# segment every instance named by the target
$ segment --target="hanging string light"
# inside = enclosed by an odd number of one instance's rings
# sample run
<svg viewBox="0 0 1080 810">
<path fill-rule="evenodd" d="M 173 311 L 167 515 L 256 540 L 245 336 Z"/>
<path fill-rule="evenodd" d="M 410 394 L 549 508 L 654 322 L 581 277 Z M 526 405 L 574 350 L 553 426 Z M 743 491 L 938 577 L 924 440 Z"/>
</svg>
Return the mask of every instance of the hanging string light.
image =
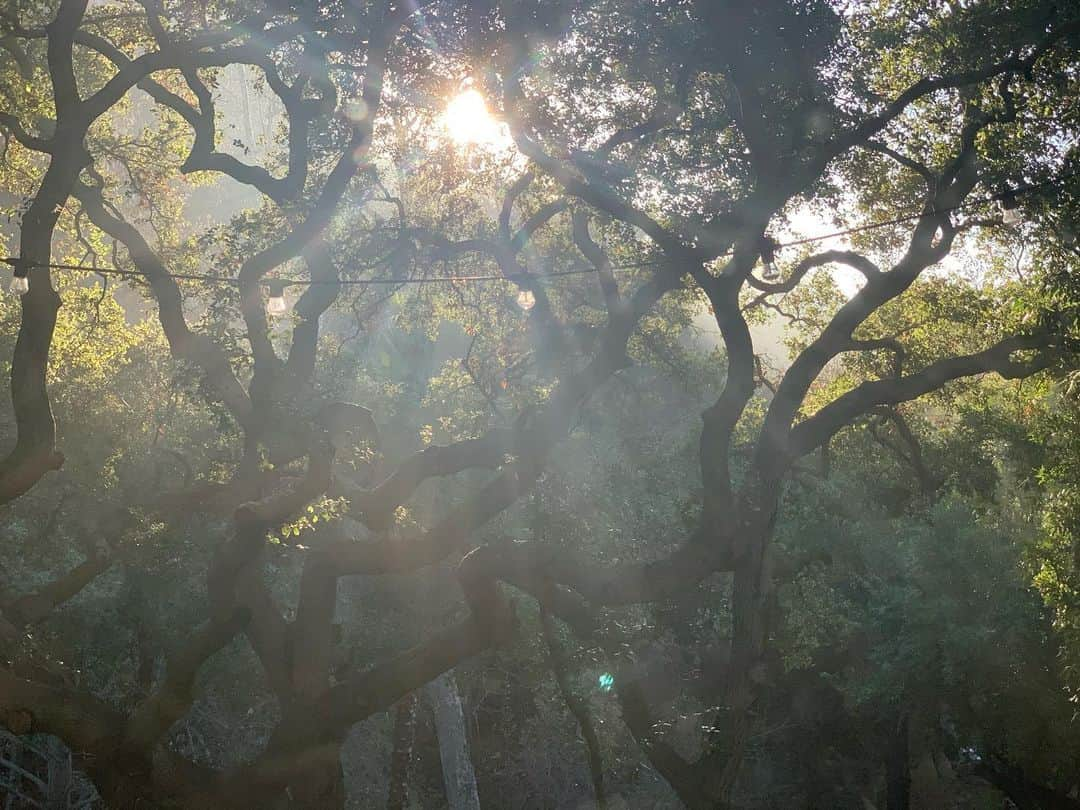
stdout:
<svg viewBox="0 0 1080 810">
<path fill-rule="evenodd" d="M 29 281 L 25 272 L 20 274 L 17 270 L 9 286 L 9 292 L 20 297 L 26 295 L 29 291 Z"/>
<path fill-rule="evenodd" d="M 278 280 L 268 281 L 269 291 L 266 307 L 267 313 L 273 316 L 280 316 L 286 314 L 289 308 L 285 296 L 285 289 L 288 283 Z"/>
<path fill-rule="evenodd" d="M 781 273 L 775 261 L 775 252 L 778 245 L 772 237 L 766 235 L 762 237 L 760 244 L 760 255 L 763 266 L 762 278 L 767 281 L 774 281 L 780 278 Z"/>
<path fill-rule="evenodd" d="M 529 290 L 523 290 L 519 292 L 516 302 L 519 308 L 526 312 L 532 309 L 535 305 L 536 301 L 534 293 Z"/>
<path fill-rule="evenodd" d="M 284 287 L 293 285 L 308 287 L 324 284 L 351 286 L 430 284 L 500 281 L 513 282 L 526 278 L 541 282 L 560 277 L 590 274 L 596 272 L 595 267 L 575 267 L 570 269 L 530 275 L 490 274 L 321 280 L 294 278 L 261 282 L 269 288 L 268 313 L 277 315 L 284 314 L 289 308 L 284 295 Z M 919 220 L 926 215 L 922 210 L 883 220 L 786 241 L 781 243 L 767 236 L 763 237 L 760 250 L 764 270 L 762 275 L 765 280 L 775 280 L 782 276 L 775 262 L 775 250 L 784 247 L 795 247 L 848 236 Z M 1011 189 L 1007 188 L 997 194 L 967 201 L 935 212 L 941 214 L 996 203 L 1001 210 L 1003 223 L 1009 225 L 1019 224 L 1024 219 L 1016 200 L 1021 195 L 1047 188 L 1060 187 L 1066 179 L 1080 176 L 1080 172 L 1069 172 L 1052 179 Z M 13 294 L 23 295 L 30 289 L 25 270 L 35 267 L 137 278 L 144 276 L 139 270 L 49 262 L 30 262 L 14 257 L 0 257 L 0 262 L 12 265 L 16 272 L 9 289 Z M 211 285 L 237 286 L 239 279 L 198 273 L 168 273 L 171 279 L 195 281 Z M 636 270 L 665 264 L 666 260 L 660 257 L 610 266 L 613 271 Z M 1077 229 L 1068 224 L 1061 229 L 1061 242 L 1071 246 L 1077 242 Z M 522 291 L 517 298 L 518 306 L 527 311 L 535 305 L 535 298 L 530 291 Z M 734 255 L 732 250 L 714 258 Z"/>
<path fill-rule="evenodd" d="M 13 270 L 13 276 L 8 288 L 9 293 L 22 297 L 29 292 L 29 283 L 28 274 L 29 264 L 23 259 L 9 258 L 4 261 L 12 266 Z"/>
<path fill-rule="evenodd" d="M 1018 204 L 1016 192 L 1007 188 L 999 196 L 997 202 L 1002 219 L 1002 224 L 1010 226 L 1017 225 L 1021 223 L 1023 219 L 1022 213 Z"/>
</svg>

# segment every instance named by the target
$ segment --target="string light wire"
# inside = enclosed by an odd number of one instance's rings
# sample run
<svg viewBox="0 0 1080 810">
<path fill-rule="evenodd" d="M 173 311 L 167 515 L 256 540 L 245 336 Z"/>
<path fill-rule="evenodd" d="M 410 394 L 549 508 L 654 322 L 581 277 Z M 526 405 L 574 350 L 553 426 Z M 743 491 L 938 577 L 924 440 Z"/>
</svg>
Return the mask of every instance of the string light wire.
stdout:
<svg viewBox="0 0 1080 810">
<path fill-rule="evenodd" d="M 259 284 L 277 287 L 331 285 L 354 286 L 397 285 L 529 280 L 538 281 L 553 278 L 581 275 L 597 272 L 595 267 L 577 267 L 569 269 L 542 273 L 500 274 L 479 274 L 444 276 L 393 277 L 362 279 L 314 279 L 286 278 L 260 279 Z M 917 220 L 928 215 L 949 213 L 999 202 L 1007 197 L 1011 200 L 1040 188 L 1057 186 L 1080 172 L 1071 172 L 1052 180 L 1031 184 L 976 200 L 969 200 L 954 206 L 928 212 L 922 211 L 827 233 L 772 244 L 773 250 L 804 245 L 853 235 Z M 116 268 L 103 268 L 80 264 L 28 262 L 18 257 L 0 257 L 0 261 L 16 268 L 45 268 L 69 271 L 83 271 L 102 275 L 147 278 L 141 271 Z M 186 280 L 233 286 L 239 285 L 239 279 L 198 273 L 167 273 L 168 277 L 175 280 Z M 655 266 L 665 263 L 665 259 L 649 259 L 636 262 L 613 265 L 608 269 L 614 271 L 623 271 Z M 716 258 L 731 257 L 734 251 L 719 254 Z"/>
</svg>

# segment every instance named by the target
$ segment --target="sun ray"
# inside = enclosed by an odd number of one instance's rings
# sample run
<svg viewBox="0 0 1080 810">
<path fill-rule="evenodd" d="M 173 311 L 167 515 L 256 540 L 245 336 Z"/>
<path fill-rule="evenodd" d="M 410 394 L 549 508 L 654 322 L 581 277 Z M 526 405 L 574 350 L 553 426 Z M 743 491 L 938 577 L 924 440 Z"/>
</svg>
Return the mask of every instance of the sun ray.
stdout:
<svg viewBox="0 0 1080 810">
<path fill-rule="evenodd" d="M 460 146 L 477 145 L 493 147 L 505 144 L 509 139 L 505 124 L 498 121 L 492 116 L 481 93 L 474 88 L 467 88 L 450 100 L 443 115 L 443 123 L 450 138 Z"/>
</svg>

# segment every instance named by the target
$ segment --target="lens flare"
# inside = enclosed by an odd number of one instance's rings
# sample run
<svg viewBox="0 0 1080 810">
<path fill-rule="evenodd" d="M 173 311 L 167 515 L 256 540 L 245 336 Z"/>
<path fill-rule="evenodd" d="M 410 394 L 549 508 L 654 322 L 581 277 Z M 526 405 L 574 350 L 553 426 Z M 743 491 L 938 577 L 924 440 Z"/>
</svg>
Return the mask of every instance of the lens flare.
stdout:
<svg viewBox="0 0 1080 810">
<path fill-rule="evenodd" d="M 472 87 L 463 91 L 448 102 L 443 118 L 443 123 L 451 139 L 460 146 L 473 145 L 496 146 L 508 141 L 505 126 L 493 118 L 481 93 Z"/>
</svg>

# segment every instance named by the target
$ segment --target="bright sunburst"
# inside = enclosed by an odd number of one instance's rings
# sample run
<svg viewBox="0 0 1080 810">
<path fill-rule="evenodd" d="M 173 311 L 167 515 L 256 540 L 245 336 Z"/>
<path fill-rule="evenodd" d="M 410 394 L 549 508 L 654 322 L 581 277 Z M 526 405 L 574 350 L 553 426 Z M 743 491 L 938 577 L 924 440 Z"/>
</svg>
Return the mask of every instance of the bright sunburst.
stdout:
<svg viewBox="0 0 1080 810">
<path fill-rule="evenodd" d="M 448 102 L 443 118 L 446 129 L 452 140 L 461 145 L 474 144 L 488 146 L 496 146 L 504 144 L 508 139 L 505 126 L 493 118 L 481 93 L 475 89 L 470 88 L 463 91 Z"/>
</svg>

